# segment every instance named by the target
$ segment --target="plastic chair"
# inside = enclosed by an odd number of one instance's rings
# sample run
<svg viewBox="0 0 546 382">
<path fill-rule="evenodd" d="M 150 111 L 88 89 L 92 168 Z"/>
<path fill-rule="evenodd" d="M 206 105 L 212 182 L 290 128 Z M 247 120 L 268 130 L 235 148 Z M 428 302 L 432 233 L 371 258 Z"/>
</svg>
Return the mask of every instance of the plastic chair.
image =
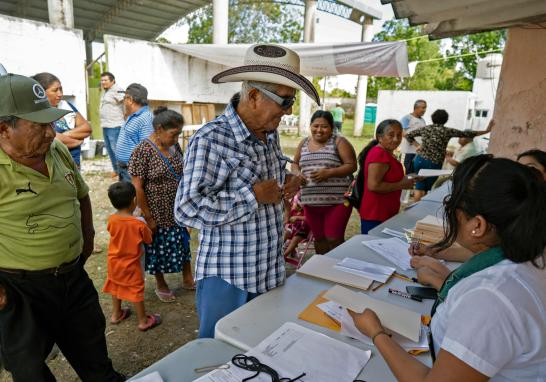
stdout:
<svg viewBox="0 0 546 382">
<path fill-rule="evenodd" d="M 286 263 L 293 265 L 298 270 L 301 266 L 303 261 L 309 250 L 312 244 L 314 250 L 314 238 L 312 232 L 309 232 L 307 238 L 300 242 L 295 250 L 296 256 L 294 257 L 288 255 L 284 257 Z M 305 246 L 303 250 L 299 250 L 301 246 Z M 291 240 L 292 239 L 288 239 L 285 245 Z"/>
</svg>

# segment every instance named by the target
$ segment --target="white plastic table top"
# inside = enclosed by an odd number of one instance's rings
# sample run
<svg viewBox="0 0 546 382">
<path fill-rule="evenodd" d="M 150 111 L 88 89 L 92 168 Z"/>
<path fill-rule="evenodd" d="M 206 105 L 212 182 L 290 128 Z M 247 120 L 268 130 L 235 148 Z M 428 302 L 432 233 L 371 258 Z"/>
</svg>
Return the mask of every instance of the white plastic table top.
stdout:
<svg viewBox="0 0 546 382">
<path fill-rule="evenodd" d="M 149 374 L 157 370 L 165 382 L 190 382 L 206 374 L 206 372 L 200 373 L 193 371 L 198 368 L 222 364 L 230 361 L 234 355 L 242 352 L 241 350 L 227 343 L 214 339 L 199 339 L 189 342 L 131 378 L 129 381 Z"/>
<path fill-rule="evenodd" d="M 444 183 L 439 187 L 431 191 L 420 200 L 425 201 L 437 202 L 442 203 L 444 198 L 447 194 L 451 193 L 452 181 L 449 180 Z"/>
<path fill-rule="evenodd" d="M 292 321 L 357 347 L 368 350 L 372 349 L 372 358 L 358 377 L 367 381 L 395 381 L 394 377 L 383 359 L 378 353 L 376 349 L 361 342 L 348 338 L 328 329 L 297 319 L 298 315 L 306 306 L 312 302 L 319 293 L 332 287 L 335 283 L 296 274 L 288 278 L 284 286 L 275 289 L 256 298 L 220 320 L 217 324 L 215 330 L 215 338 L 222 340 L 242 349 L 247 350 L 255 346 L 285 322 Z M 378 239 L 377 237 L 366 235 L 357 235 L 330 252 L 328 256 L 340 259 L 347 257 L 351 257 L 385 265 L 394 265 L 360 243 L 364 240 Z M 433 303 L 432 299 L 419 302 L 388 294 L 388 287 L 405 291 L 405 285 L 417 285 L 394 277 L 388 284 L 375 291 L 366 292 L 372 297 L 392 303 L 422 314 L 429 314 Z M 430 366 L 432 362 L 428 353 L 416 357 L 422 362 Z M 406 271 L 399 271 L 411 277 L 416 275 L 414 270 Z"/>
</svg>

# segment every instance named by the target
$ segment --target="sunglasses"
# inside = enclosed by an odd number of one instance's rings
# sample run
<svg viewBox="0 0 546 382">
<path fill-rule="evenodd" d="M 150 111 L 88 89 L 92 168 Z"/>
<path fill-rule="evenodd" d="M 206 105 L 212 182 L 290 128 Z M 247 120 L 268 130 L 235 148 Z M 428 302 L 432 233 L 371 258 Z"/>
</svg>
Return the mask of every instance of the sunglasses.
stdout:
<svg viewBox="0 0 546 382">
<path fill-rule="evenodd" d="M 296 98 L 295 96 L 286 97 L 282 97 L 266 89 L 260 85 L 252 82 L 250 82 L 249 85 L 254 88 L 258 90 L 275 102 L 284 110 L 291 108 L 295 102 Z"/>
</svg>

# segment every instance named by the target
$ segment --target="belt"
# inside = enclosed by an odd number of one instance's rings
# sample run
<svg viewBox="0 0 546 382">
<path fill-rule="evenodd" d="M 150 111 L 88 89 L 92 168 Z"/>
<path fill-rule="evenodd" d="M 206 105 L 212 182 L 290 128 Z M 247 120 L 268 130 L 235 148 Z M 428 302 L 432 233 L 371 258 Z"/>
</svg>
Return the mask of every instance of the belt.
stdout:
<svg viewBox="0 0 546 382">
<path fill-rule="evenodd" d="M 40 270 L 28 270 L 18 269 L 0 268 L 0 272 L 23 277 L 30 276 L 48 275 L 50 274 L 56 277 L 61 274 L 65 274 L 75 269 L 79 265 L 80 256 L 70 262 L 62 264 L 56 267 L 48 268 Z"/>
</svg>

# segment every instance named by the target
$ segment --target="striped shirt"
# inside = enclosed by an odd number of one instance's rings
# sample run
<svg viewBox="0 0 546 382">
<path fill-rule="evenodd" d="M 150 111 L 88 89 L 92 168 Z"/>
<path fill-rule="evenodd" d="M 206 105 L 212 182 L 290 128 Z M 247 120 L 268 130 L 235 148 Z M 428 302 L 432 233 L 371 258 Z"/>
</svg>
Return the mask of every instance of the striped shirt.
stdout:
<svg viewBox="0 0 546 382">
<path fill-rule="evenodd" d="M 278 133 L 269 134 L 265 143 L 256 138 L 247 128 L 237 114 L 234 106 L 230 103 L 222 115 L 202 127 L 191 139 L 185 156 L 183 173 L 175 204 L 175 217 L 179 224 L 199 229 L 199 246 L 196 261 L 196 280 L 216 276 L 239 288 L 252 293 L 262 293 L 283 284 L 285 276 L 284 259 L 282 255 L 283 217 L 283 204 L 258 204 L 252 188 L 254 183 L 274 178 L 284 185 L 286 159 L 281 152 Z"/>
<path fill-rule="evenodd" d="M 348 188 L 351 182 L 351 177 L 333 177 L 319 183 L 312 182 L 310 179 L 311 174 L 315 171 L 326 168 L 336 168 L 343 165 L 336 146 L 337 142 L 336 135 L 333 135 L 322 148 L 313 152 L 309 151 L 309 138 L 305 138 L 301 151 L 299 166 L 304 177 L 308 180 L 306 186 L 301 189 L 301 204 L 306 205 L 320 205 L 324 206 L 344 203 L 344 195 Z"/>
<path fill-rule="evenodd" d="M 127 164 L 133 151 L 138 144 L 153 133 L 153 128 L 152 123 L 153 119 L 153 115 L 148 106 L 144 106 L 129 116 L 121 129 L 116 146 L 116 157 L 119 162 Z"/>
</svg>

